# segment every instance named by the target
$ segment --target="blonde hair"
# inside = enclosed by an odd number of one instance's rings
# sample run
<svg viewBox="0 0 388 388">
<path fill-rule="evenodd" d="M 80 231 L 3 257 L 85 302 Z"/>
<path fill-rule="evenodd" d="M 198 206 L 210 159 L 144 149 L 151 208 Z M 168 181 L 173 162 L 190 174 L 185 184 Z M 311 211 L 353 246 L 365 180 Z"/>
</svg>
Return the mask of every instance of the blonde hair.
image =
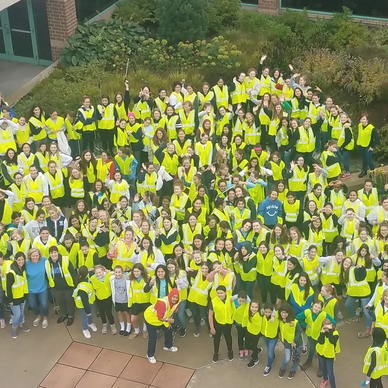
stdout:
<svg viewBox="0 0 388 388">
<path fill-rule="evenodd" d="M 39 262 L 42 258 L 42 254 L 40 250 L 36 248 L 31 248 L 28 253 L 28 259 L 31 260 L 31 258 L 32 254 L 37 253 L 38 253 L 39 257 Z"/>
</svg>

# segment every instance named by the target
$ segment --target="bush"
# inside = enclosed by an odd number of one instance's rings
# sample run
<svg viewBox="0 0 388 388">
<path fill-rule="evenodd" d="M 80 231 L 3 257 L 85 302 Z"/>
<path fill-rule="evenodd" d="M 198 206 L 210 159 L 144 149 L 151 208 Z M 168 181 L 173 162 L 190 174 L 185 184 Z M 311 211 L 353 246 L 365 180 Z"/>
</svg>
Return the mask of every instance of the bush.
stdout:
<svg viewBox="0 0 388 388">
<path fill-rule="evenodd" d="M 387 163 L 388 161 L 388 126 L 384 126 L 383 128 L 377 129 L 377 131 L 379 135 L 379 141 L 374 151 L 374 157 L 381 162 Z"/>
<path fill-rule="evenodd" d="M 156 19 L 155 15 L 156 11 L 156 0 L 124 0 L 117 3 L 117 8 L 112 16 L 120 19 L 124 21 L 130 21 L 141 25 L 146 24 L 149 22 L 156 23 Z"/>
<path fill-rule="evenodd" d="M 241 0 L 208 0 L 206 12 L 208 18 L 209 32 L 213 34 L 219 34 L 222 29 L 226 26 L 232 28 L 236 26 L 237 22 L 237 16 L 241 9 Z"/>
<path fill-rule="evenodd" d="M 232 45 L 221 36 L 213 38 L 211 42 L 198 40 L 194 43 L 184 42 L 180 42 L 175 46 L 169 46 L 166 40 L 161 41 L 152 39 L 145 40 L 137 52 L 136 59 L 136 66 L 146 67 L 151 70 L 166 71 L 186 71 L 190 69 L 217 69 L 221 74 L 223 70 L 234 70 L 240 67 L 241 52 L 237 50 L 237 47 Z"/>
<path fill-rule="evenodd" d="M 62 50 L 61 57 L 61 63 L 66 66 L 71 66 L 85 65 L 91 62 L 98 61 L 102 67 L 110 66 L 112 59 L 117 56 L 127 56 L 129 51 L 135 49 L 140 45 L 140 36 L 146 36 L 145 30 L 137 24 L 112 18 L 102 21 L 95 22 L 85 26 L 81 25 L 78 26 L 75 35 L 69 38 L 67 47 Z"/>
<path fill-rule="evenodd" d="M 159 23 L 159 27 L 158 31 L 160 38 L 165 39 L 171 44 L 176 44 L 181 41 L 194 41 L 205 38 L 208 31 L 208 20 L 206 12 L 207 0 L 168 0 L 157 0 L 157 9 L 156 13 Z"/>
</svg>

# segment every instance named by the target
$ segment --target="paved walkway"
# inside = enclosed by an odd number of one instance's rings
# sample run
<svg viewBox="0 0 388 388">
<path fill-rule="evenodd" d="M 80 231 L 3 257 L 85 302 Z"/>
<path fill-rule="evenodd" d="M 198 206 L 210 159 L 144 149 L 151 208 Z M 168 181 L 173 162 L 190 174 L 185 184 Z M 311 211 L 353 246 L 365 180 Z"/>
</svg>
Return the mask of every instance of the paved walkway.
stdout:
<svg viewBox="0 0 388 388">
<path fill-rule="evenodd" d="M 233 362 L 227 362 L 225 344 L 221 345 L 220 356 L 223 360 L 216 364 L 212 364 L 212 341 L 203 327 L 200 338 L 193 338 L 193 324 L 188 324 L 187 336 L 182 339 L 177 337 L 176 346 L 180 349 L 176 354 L 163 351 L 163 339 L 159 340 L 156 353 L 157 365 L 152 365 L 145 359 L 146 341 L 140 336 L 133 340 L 109 334 L 104 335 L 100 333 L 101 325 L 99 318 L 94 319 L 100 331 L 92 334 L 90 341 L 83 337 L 80 326 L 80 318 L 77 314 L 74 324 L 69 328 L 62 324 L 56 324 L 56 318 L 52 315 L 49 321 L 49 327 L 45 330 L 40 327 L 31 327 L 30 333 L 21 333 L 16 340 L 12 340 L 10 327 L 0 331 L 1 351 L 0 374 L 1 387 L 26 388 L 153 388 L 183 388 L 232 387 L 236 388 L 257 386 L 264 383 L 272 388 L 280 388 L 285 386 L 303 388 L 319 387 L 320 379 L 316 376 L 317 359 L 306 373 L 298 370 L 294 380 L 288 381 L 286 377 L 281 381 L 277 375 L 282 359 L 282 344 L 278 343 L 276 350 L 277 358 L 274 363 L 272 373 L 265 379 L 262 374 L 266 361 L 266 350 L 260 356 L 260 362 L 254 369 L 248 369 L 245 362 L 239 361 L 236 357 Z M 338 328 L 341 339 L 341 351 L 335 364 L 335 371 L 338 387 L 358 387 L 363 380 L 362 369 L 363 357 L 370 343 L 369 339 L 361 340 L 357 339 L 357 332 L 363 330 L 363 324 L 347 325 L 340 322 Z M 33 318 L 28 312 L 27 323 L 31 325 Z M 237 351 L 234 341 L 235 356 Z"/>
</svg>

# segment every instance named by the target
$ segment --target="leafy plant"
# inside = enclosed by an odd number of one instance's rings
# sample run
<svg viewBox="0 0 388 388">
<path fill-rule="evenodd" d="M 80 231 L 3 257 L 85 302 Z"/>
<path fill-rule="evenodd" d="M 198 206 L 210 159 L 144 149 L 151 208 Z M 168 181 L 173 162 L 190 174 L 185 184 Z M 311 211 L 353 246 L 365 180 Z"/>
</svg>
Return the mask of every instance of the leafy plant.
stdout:
<svg viewBox="0 0 388 388">
<path fill-rule="evenodd" d="M 103 21 L 99 21 L 86 25 L 78 25 L 75 35 L 69 37 L 67 47 L 62 50 L 61 57 L 61 64 L 68 66 L 73 66 L 84 65 L 97 60 L 103 66 L 109 66 L 112 59 L 116 56 L 126 56 L 131 49 L 136 49 L 140 44 L 140 36 L 146 36 L 145 30 L 137 24 L 112 18 Z"/>
<path fill-rule="evenodd" d="M 236 17 L 239 13 L 241 9 L 241 0 L 210 0 L 207 2 L 206 13 L 208 17 L 209 28 L 209 32 L 213 34 L 219 34 L 222 29 L 226 26 L 233 28 L 237 23 Z"/>
<path fill-rule="evenodd" d="M 129 21 L 137 23 L 142 25 L 148 23 L 146 22 L 156 23 L 156 0 L 124 0 L 117 3 L 117 7 L 115 11 L 113 16 L 120 19 L 124 21 Z"/>
</svg>

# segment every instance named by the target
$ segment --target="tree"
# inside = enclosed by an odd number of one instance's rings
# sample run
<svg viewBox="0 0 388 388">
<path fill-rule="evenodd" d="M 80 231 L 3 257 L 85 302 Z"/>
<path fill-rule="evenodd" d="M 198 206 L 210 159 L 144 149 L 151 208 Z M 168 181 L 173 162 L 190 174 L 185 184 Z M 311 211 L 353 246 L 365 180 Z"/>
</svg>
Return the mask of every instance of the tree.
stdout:
<svg viewBox="0 0 388 388">
<path fill-rule="evenodd" d="M 208 30 L 208 20 L 206 12 L 208 0 L 158 0 L 156 15 L 159 21 L 159 35 L 171 44 L 175 44 L 181 41 L 192 41 L 200 40 L 205 38 Z"/>
<path fill-rule="evenodd" d="M 230 28 L 235 28 L 238 16 L 241 9 L 241 0 L 208 0 L 207 5 L 207 13 L 209 21 L 209 29 L 211 33 L 219 34 L 223 29 Z"/>
</svg>

